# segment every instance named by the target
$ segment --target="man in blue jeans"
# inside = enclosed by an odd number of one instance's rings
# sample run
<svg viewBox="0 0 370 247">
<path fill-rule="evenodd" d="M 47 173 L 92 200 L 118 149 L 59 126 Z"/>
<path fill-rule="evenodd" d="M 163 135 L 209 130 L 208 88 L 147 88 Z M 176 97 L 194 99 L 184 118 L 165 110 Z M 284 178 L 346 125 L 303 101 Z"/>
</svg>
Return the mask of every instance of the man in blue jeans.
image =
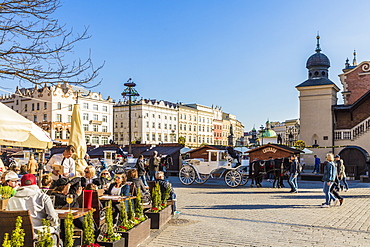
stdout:
<svg viewBox="0 0 370 247">
<path fill-rule="evenodd" d="M 314 159 L 315 167 L 312 173 L 320 173 L 320 166 L 321 162 L 320 158 L 317 157 L 317 155 L 314 155 Z"/>
<path fill-rule="evenodd" d="M 296 156 L 294 155 L 293 154 L 290 158 L 291 163 L 290 166 L 289 173 L 290 171 L 290 176 L 288 182 L 291 187 L 291 193 L 298 193 L 298 186 L 297 182 L 298 176 L 298 161 Z"/>
</svg>

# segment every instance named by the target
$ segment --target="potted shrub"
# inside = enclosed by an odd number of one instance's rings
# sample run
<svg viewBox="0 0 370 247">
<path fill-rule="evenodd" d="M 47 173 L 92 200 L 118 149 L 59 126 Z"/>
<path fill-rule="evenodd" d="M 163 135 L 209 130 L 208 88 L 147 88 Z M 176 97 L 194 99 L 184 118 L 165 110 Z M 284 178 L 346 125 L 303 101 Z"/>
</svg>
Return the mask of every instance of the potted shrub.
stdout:
<svg viewBox="0 0 370 247">
<path fill-rule="evenodd" d="M 137 246 L 145 240 L 150 236 L 150 219 L 147 219 L 143 213 L 143 209 L 141 203 L 141 193 L 139 188 L 137 194 L 135 201 L 135 212 L 132 205 L 132 201 L 130 199 L 128 202 L 129 208 L 127 213 L 126 208 L 126 203 L 124 202 L 121 203 L 120 219 L 120 223 L 118 227 L 118 230 L 122 236 L 125 240 L 125 246 L 132 247 Z"/>
<path fill-rule="evenodd" d="M 112 202 L 108 200 L 107 205 L 105 221 L 106 219 L 106 232 L 102 232 L 99 236 L 97 242 L 101 245 L 107 247 L 119 247 L 124 246 L 124 240 L 119 233 L 114 232 L 113 221 L 112 206 Z"/>
<path fill-rule="evenodd" d="M 95 242 L 95 235 L 93 226 L 94 226 L 93 216 L 93 212 L 91 211 L 86 215 L 84 216 L 83 227 L 83 243 L 82 247 L 100 247 L 100 245 L 96 243 Z"/>
<path fill-rule="evenodd" d="M 73 216 L 71 212 L 68 212 L 64 221 L 64 227 L 65 235 L 64 246 L 67 247 L 73 247 L 74 245 L 74 238 L 73 240 L 74 229 Z"/>
<path fill-rule="evenodd" d="M 145 213 L 147 217 L 151 219 L 151 229 L 158 229 L 160 228 L 170 220 L 172 211 L 171 207 L 167 207 L 167 201 L 166 199 L 164 204 L 163 202 L 162 195 L 160 188 L 160 186 L 158 182 L 157 181 L 156 183 L 152 190 L 152 207 L 149 211 Z M 167 195 L 167 189 L 166 191 L 165 195 L 166 193 Z"/>
<path fill-rule="evenodd" d="M 48 220 L 44 219 L 42 219 L 42 225 L 43 225 L 42 229 L 37 232 L 37 238 L 36 247 L 53 247 L 54 245 L 54 241 L 52 237 L 52 235 L 50 231 L 50 223 Z"/>
<path fill-rule="evenodd" d="M 9 238 L 9 234 L 7 233 L 5 233 L 3 242 L 2 247 L 19 247 L 24 246 L 24 238 L 25 234 L 23 229 L 21 228 L 22 226 L 22 217 L 20 216 L 18 216 L 16 220 L 15 229 L 12 233 L 10 240 Z"/>
<path fill-rule="evenodd" d="M 0 186 L 0 210 L 5 210 L 9 199 L 11 196 L 13 192 L 13 188 L 9 186 Z"/>
</svg>

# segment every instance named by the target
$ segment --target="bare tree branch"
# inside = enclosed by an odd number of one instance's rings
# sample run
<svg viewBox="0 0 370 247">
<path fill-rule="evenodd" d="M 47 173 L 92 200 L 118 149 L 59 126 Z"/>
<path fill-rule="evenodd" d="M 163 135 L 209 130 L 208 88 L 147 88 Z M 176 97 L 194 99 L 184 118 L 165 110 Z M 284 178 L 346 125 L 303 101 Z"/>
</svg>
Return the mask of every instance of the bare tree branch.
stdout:
<svg viewBox="0 0 370 247">
<path fill-rule="evenodd" d="M 60 25 L 57 20 L 53 19 L 51 16 L 60 5 L 59 0 L 3 0 L 0 4 L 0 78 L 5 79 L 17 79 L 35 84 L 67 82 L 73 84 L 82 84 L 93 81 L 98 75 L 98 72 L 104 65 L 94 68 L 90 55 L 85 61 L 78 60 L 70 63 L 65 62 L 65 55 L 73 51 L 74 45 L 78 42 L 90 38 L 87 33 L 88 29 L 86 26 L 81 34 L 73 35 L 73 30 L 67 30 L 64 25 Z"/>
</svg>

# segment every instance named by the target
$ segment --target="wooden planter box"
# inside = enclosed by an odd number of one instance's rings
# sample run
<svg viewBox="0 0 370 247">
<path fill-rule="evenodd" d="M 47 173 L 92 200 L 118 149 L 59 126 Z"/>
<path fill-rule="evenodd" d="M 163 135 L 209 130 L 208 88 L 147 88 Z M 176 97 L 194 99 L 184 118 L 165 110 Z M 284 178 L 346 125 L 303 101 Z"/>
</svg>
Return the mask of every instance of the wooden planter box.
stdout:
<svg viewBox="0 0 370 247">
<path fill-rule="evenodd" d="M 135 247 L 137 246 L 147 239 L 150 235 L 150 229 L 151 223 L 150 225 L 151 220 L 149 217 L 148 219 L 142 222 L 138 225 L 126 232 L 119 232 L 125 240 L 125 246 L 128 247 Z"/>
<path fill-rule="evenodd" d="M 1 199 L 0 202 L 0 210 L 6 210 L 7 202 L 8 204 L 9 199 Z"/>
<path fill-rule="evenodd" d="M 151 229 L 159 229 L 170 220 L 172 212 L 172 207 L 168 206 L 166 208 L 157 213 L 149 212 L 145 212 L 145 216 L 146 214 L 151 220 Z"/>
<path fill-rule="evenodd" d="M 125 239 L 123 238 L 120 239 L 114 242 L 96 242 L 102 247 L 125 247 Z"/>
</svg>

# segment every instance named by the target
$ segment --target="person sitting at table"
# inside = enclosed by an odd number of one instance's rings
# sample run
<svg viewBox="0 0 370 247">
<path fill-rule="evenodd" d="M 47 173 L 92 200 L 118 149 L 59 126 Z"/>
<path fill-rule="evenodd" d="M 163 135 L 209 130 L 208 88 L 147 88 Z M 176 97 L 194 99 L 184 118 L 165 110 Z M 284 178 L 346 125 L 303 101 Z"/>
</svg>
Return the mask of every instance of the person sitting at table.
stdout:
<svg viewBox="0 0 370 247">
<path fill-rule="evenodd" d="M 59 219 L 58 215 L 54 209 L 52 201 L 49 196 L 42 192 L 39 188 L 36 183 L 36 177 L 32 174 L 24 174 L 21 179 L 21 187 L 17 191 L 14 197 L 10 198 L 8 202 L 6 210 L 10 211 L 29 210 L 34 229 L 35 229 L 35 233 L 42 228 L 42 219 L 46 219 L 49 220 L 51 227 L 51 233 L 55 232 L 58 228 L 59 224 Z M 56 240 L 54 238 L 54 243 Z"/>
<path fill-rule="evenodd" d="M 96 177 L 96 170 L 93 166 L 89 165 L 90 166 L 85 167 L 84 171 L 84 175 L 85 176 L 81 177 L 81 185 L 84 189 L 86 186 L 87 185 L 92 183 L 98 186 L 100 186 L 101 183 L 99 178 Z"/>
<path fill-rule="evenodd" d="M 149 203 L 151 199 L 149 191 L 146 188 L 143 182 L 138 176 L 138 172 L 136 169 L 132 169 L 128 171 L 127 175 L 128 179 L 127 180 L 132 182 L 131 186 L 130 187 L 131 190 L 130 191 L 133 196 L 137 196 L 137 190 L 139 187 L 142 195 L 142 199 L 143 203 Z"/>
<path fill-rule="evenodd" d="M 108 189 L 112 179 L 110 173 L 107 169 L 105 169 L 101 171 L 100 175 L 101 189 L 107 190 Z"/>
<path fill-rule="evenodd" d="M 8 171 L 5 176 L 4 179 L 3 186 L 9 186 L 13 188 L 13 190 L 11 196 L 14 196 L 16 193 L 17 188 L 19 187 L 19 183 L 20 179 L 18 176 L 18 174 L 13 171 Z"/>
<path fill-rule="evenodd" d="M 106 194 L 113 195 L 128 196 L 130 192 L 130 187 L 127 183 L 127 178 L 125 174 L 116 174 L 114 178 L 114 182 L 111 183 L 107 191 L 106 190 Z"/>
<path fill-rule="evenodd" d="M 69 207 L 69 206 L 66 199 L 67 199 L 67 195 L 70 194 L 73 196 L 73 201 L 70 206 L 70 207 L 74 208 L 78 208 L 79 206 L 77 199 L 82 193 L 82 187 L 79 186 L 75 191 L 71 189 L 71 185 L 70 181 L 66 178 L 61 178 L 56 181 L 55 182 L 55 187 L 52 192 L 53 193 L 50 194 L 55 196 L 55 207 L 60 208 L 65 207 Z"/>
<path fill-rule="evenodd" d="M 162 195 L 165 193 L 169 185 L 170 187 L 171 185 L 171 190 L 170 195 L 168 199 L 173 201 L 173 206 L 174 214 L 180 214 L 178 213 L 180 212 L 176 211 L 177 207 L 177 203 L 176 195 L 173 188 L 172 184 L 169 182 L 164 180 L 165 177 L 163 172 L 162 171 L 158 171 L 156 175 L 156 182 L 158 182 L 159 183 Z"/>
<path fill-rule="evenodd" d="M 52 184 L 53 181 L 50 174 L 43 174 L 41 178 L 41 188 L 40 186 L 41 191 L 47 194 L 51 193 L 51 189 L 50 188 Z"/>
<path fill-rule="evenodd" d="M 68 145 L 62 154 L 54 154 L 50 159 L 46 166 L 46 171 L 48 171 L 52 173 L 52 178 L 54 181 L 57 180 L 62 177 L 63 178 L 67 178 L 74 177 L 75 175 L 75 162 L 72 156 L 76 151 L 75 147 L 72 145 Z M 53 168 L 53 165 L 60 165 L 58 166 L 54 166 Z"/>
<path fill-rule="evenodd" d="M 123 196 L 129 196 L 130 192 L 130 187 L 127 183 L 126 175 L 124 174 L 116 174 L 114 178 L 114 182 L 111 183 L 107 191 L 106 190 L 106 194 L 110 195 Z M 113 218 L 115 222 L 117 221 L 118 217 L 121 207 L 119 202 L 112 202 L 113 212 Z"/>
</svg>

